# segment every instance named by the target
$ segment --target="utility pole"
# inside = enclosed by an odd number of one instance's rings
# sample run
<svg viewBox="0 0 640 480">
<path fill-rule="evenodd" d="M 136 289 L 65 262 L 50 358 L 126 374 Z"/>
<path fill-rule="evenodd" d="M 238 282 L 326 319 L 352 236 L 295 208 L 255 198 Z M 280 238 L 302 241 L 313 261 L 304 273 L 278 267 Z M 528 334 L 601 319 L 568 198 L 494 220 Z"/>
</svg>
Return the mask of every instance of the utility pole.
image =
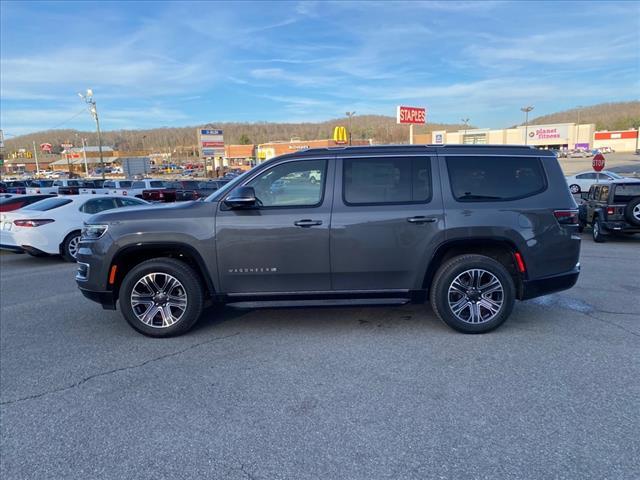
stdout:
<svg viewBox="0 0 640 480">
<path fill-rule="evenodd" d="M 83 151 L 83 156 L 85 167 L 85 172 L 88 177 L 89 174 L 88 165 L 87 161 L 86 150 L 86 142 L 85 144 L 86 139 L 84 138 L 81 139 L 82 143 Z"/>
<path fill-rule="evenodd" d="M 35 141 L 33 141 L 33 148 L 35 160 L 36 166 L 36 175 L 39 174 L 39 169 L 38 156 Z"/>
<path fill-rule="evenodd" d="M 98 142 L 100 162 L 102 177 L 103 180 L 105 180 L 105 172 L 103 154 L 101 133 L 99 119 L 98 115 L 96 102 L 93 97 L 93 93 L 92 89 L 87 89 L 86 94 L 78 93 L 79 97 L 89 105 L 89 111 L 94 119 L 96 123 Z"/>
<path fill-rule="evenodd" d="M 464 125 L 464 129 L 463 138 L 461 143 L 464 144 L 465 138 L 467 134 L 468 124 L 470 119 L 468 118 L 462 118 L 461 121 L 462 121 Z"/>
<path fill-rule="evenodd" d="M 346 115 L 349 119 L 349 144 L 351 147 L 352 143 L 352 120 L 353 116 L 357 113 L 354 111 L 349 111 L 345 113 Z"/>
<path fill-rule="evenodd" d="M 528 141 L 528 114 L 535 108 L 532 106 L 525 106 L 527 107 L 522 107 L 520 110 L 525 113 L 525 145 L 527 145 Z"/>
</svg>

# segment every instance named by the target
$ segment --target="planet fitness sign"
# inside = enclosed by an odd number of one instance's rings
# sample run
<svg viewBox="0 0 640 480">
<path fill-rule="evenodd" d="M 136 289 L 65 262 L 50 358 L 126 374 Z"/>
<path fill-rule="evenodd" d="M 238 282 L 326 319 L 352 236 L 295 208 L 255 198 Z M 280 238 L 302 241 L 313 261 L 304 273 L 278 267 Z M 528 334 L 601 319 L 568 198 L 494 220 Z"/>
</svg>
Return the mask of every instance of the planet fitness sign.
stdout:
<svg viewBox="0 0 640 480">
<path fill-rule="evenodd" d="M 568 125 L 550 125 L 548 126 L 532 126 L 528 127 L 528 143 L 535 142 L 533 143 L 566 144 L 568 141 Z"/>
</svg>

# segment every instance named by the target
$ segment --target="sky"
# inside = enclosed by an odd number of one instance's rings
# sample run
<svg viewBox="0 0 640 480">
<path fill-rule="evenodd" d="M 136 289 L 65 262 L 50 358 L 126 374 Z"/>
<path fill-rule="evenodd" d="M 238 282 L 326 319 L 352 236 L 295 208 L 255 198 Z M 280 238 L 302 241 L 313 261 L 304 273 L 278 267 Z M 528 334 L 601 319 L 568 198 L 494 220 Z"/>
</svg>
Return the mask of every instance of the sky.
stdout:
<svg viewBox="0 0 640 480">
<path fill-rule="evenodd" d="M 320 121 L 341 117 L 346 113 L 395 115 L 396 104 L 427 107 L 427 122 L 459 123 L 463 117 L 479 128 L 501 128 L 523 122 L 521 106 L 534 105 L 533 117 L 583 105 L 640 98 L 640 2 L 477 2 L 234 2 L 9 2 L 0 2 L 0 125 L 8 136 L 53 128 L 93 129 L 92 119 L 76 93 L 93 88 L 103 130 L 195 125 L 227 121 Z"/>
</svg>

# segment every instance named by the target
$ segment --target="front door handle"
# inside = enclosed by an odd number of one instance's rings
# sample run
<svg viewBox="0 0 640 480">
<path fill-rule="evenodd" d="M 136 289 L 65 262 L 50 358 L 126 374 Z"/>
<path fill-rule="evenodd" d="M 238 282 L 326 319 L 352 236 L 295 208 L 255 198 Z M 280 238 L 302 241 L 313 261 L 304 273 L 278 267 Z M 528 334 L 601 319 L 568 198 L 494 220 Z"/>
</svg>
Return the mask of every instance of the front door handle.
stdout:
<svg viewBox="0 0 640 480">
<path fill-rule="evenodd" d="M 407 218 L 407 221 L 410 223 L 422 224 L 423 223 L 433 223 L 437 221 L 437 219 L 432 217 L 418 216 L 413 217 Z"/>
<path fill-rule="evenodd" d="M 323 222 L 320 220 L 302 219 L 304 220 L 295 221 L 294 224 L 296 226 L 303 227 L 303 228 L 307 227 L 316 226 L 322 225 Z"/>
</svg>

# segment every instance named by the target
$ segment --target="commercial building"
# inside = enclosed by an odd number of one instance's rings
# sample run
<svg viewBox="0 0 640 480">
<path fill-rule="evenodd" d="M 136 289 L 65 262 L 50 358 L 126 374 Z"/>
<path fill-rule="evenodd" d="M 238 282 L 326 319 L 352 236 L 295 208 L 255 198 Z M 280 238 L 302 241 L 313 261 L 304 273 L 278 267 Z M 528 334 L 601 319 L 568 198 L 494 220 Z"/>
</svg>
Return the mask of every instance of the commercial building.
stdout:
<svg viewBox="0 0 640 480">
<path fill-rule="evenodd" d="M 443 130 L 435 131 L 429 134 L 415 135 L 414 143 L 449 144 L 526 144 L 546 149 L 588 149 L 593 148 L 595 128 L 595 124 L 587 124 L 564 123 L 558 124 L 520 126 L 513 128 L 495 130 L 491 129 L 468 129 L 448 132 Z"/>
<path fill-rule="evenodd" d="M 631 129 L 632 130 L 616 131 L 596 131 L 594 137 L 593 148 L 599 148 L 608 147 L 617 152 L 628 152 L 640 150 L 639 131 Z"/>
<path fill-rule="evenodd" d="M 311 148 L 323 148 L 341 146 L 345 146 L 345 142 L 331 139 L 311 140 L 298 140 L 292 139 L 291 141 L 275 142 L 271 142 L 258 145 L 256 149 L 256 154 L 257 162 L 259 163 L 281 155 Z M 370 145 L 370 140 L 360 140 L 352 139 L 352 145 Z"/>
</svg>

